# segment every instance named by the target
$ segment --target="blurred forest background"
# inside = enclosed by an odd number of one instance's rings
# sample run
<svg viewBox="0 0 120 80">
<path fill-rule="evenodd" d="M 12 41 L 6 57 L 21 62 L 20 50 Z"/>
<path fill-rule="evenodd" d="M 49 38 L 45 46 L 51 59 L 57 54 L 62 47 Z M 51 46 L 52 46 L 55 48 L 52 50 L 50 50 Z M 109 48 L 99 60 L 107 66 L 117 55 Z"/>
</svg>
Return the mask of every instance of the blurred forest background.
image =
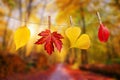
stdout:
<svg viewBox="0 0 120 80">
<path fill-rule="evenodd" d="M 13 63 L 9 61 L 13 60 L 14 64 L 23 65 L 26 63 L 29 65 L 33 65 L 37 63 L 38 62 L 37 66 L 44 65 L 46 62 L 48 65 L 52 65 L 61 62 L 65 62 L 68 60 L 76 61 L 75 62 L 78 68 L 81 64 L 88 64 L 86 63 L 93 64 L 95 63 L 98 64 L 102 63 L 107 64 L 116 63 L 120 63 L 120 0 L 0 0 L 0 54 L 1 56 L 6 55 L 15 55 L 16 57 L 9 58 L 11 57 L 9 56 L 0 58 L 0 61 L 5 58 L 6 64 L 11 63 Z M 43 45 L 36 45 L 34 44 L 37 40 L 39 38 L 38 33 L 48 28 L 48 23 L 47 16 L 51 16 L 51 22 L 52 24 L 51 29 L 52 31 L 56 31 L 63 35 L 64 36 L 63 43 L 63 47 L 61 51 L 62 52 L 60 52 L 56 50 L 53 54 L 49 56 L 46 52 L 43 47 Z M 70 26 L 70 21 L 69 16 L 72 16 L 73 22 L 73 26 L 77 26 L 81 28 L 82 32 L 87 34 L 90 36 L 91 44 L 90 48 L 87 50 L 74 49 L 73 53 L 72 51 L 73 50 L 69 48 L 69 42 L 66 36 L 65 35 L 65 30 Z M 30 30 L 31 32 L 31 36 L 29 42 L 23 47 L 16 51 L 15 48 L 15 44 L 13 40 L 13 36 L 16 29 L 21 26 L 27 24 L 27 26 Z M 98 40 L 98 32 L 99 22 L 96 13 L 98 10 L 101 16 L 102 20 L 102 21 L 110 31 L 110 37 L 108 41 L 109 42 L 103 43 Z M 19 57 L 21 61 L 22 59 L 22 64 L 20 60 L 19 62 Z"/>
</svg>

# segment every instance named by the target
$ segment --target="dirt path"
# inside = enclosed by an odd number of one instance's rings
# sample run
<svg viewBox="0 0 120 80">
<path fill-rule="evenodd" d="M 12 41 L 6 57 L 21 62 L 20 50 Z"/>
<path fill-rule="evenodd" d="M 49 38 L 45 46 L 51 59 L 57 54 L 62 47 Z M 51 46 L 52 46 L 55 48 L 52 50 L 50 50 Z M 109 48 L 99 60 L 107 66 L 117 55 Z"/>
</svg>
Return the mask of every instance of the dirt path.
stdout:
<svg viewBox="0 0 120 80">
<path fill-rule="evenodd" d="M 9 77 L 7 77 L 9 78 L 4 80 L 116 80 L 111 78 L 110 78 L 100 75 L 89 72 L 77 70 L 71 70 L 71 69 L 67 67 L 62 64 L 59 64 L 55 66 L 47 71 L 41 72 L 37 72 L 25 75 L 26 74 L 17 74 L 13 76 Z"/>
</svg>

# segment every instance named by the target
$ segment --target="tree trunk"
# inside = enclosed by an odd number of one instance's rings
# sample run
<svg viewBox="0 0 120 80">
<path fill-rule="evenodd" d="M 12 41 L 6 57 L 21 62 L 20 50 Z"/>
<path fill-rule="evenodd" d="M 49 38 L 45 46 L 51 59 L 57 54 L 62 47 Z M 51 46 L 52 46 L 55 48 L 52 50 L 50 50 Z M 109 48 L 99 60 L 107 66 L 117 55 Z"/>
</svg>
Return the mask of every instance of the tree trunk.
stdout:
<svg viewBox="0 0 120 80">
<path fill-rule="evenodd" d="M 22 1 L 20 0 L 18 1 L 19 5 L 19 17 L 20 21 L 22 21 Z M 24 54 L 24 49 L 22 48 L 21 47 L 18 51 L 19 56 L 23 59 L 25 55 Z M 20 22 L 20 26 L 21 24 L 22 22 Z"/>
<path fill-rule="evenodd" d="M 31 9 L 32 5 L 31 5 L 33 0 L 29 0 L 27 7 L 26 14 L 25 21 L 28 21 L 31 11 Z M 25 58 L 26 56 L 25 57 L 26 51 L 26 46 L 23 47 L 18 50 L 18 53 L 23 60 L 27 58 Z M 22 21 L 22 2 L 23 1 L 19 0 L 19 7 L 20 17 L 20 21 Z M 26 24 L 28 22 L 25 22 L 25 26 Z"/>
<path fill-rule="evenodd" d="M 81 50 L 81 61 L 83 62 L 81 62 L 84 66 L 84 64 L 88 64 L 88 58 L 87 51 L 85 50 Z"/>
<path fill-rule="evenodd" d="M 112 44 L 113 42 L 113 38 L 116 36 L 111 35 L 110 39 L 111 45 L 110 43 L 111 48 L 108 50 L 111 50 L 111 53 L 113 57 L 111 58 L 119 58 L 119 54 L 118 56 L 119 52 L 118 54 L 115 50 L 114 44 Z"/>
<path fill-rule="evenodd" d="M 6 50 L 7 45 L 6 41 L 7 43 L 6 38 L 7 34 L 8 24 L 10 20 L 10 17 L 12 13 L 12 11 L 11 9 L 8 15 L 7 23 L 5 27 L 3 38 L 2 47 L 3 45 L 3 50 Z"/>
<path fill-rule="evenodd" d="M 107 59 L 110 60 L 112 59 L 111 48 L 110 44 L 109 46 L 110 43 L 108 41 L 106 45 L 107 51 Z"/>
<path fill-rule="evenodd" d="M 84 64 L 88 64 L 88 57 L 87 53 L 88 55 L 87 50 L 81 50 L 81 60 L 82 62 L 80 63 Z M 81 11 L 81 15 L 82 27 L 82 33 L 86 33 L 86 27 L 85 23 L 84 10 L 82 7 L 80 10 Z"/>
</svg>

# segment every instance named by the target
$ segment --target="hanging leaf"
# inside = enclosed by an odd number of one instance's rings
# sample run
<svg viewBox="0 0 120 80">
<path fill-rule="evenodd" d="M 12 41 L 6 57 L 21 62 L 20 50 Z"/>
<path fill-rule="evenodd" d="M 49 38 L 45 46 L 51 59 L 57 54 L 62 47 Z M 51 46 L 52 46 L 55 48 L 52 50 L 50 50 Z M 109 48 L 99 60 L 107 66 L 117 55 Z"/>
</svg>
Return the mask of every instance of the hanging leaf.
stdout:
<svg viewBox="0 0 120 80">
<path fill-rule="evenodd" d="M 98 37 L 101 42 L 107 42 L 110 34 L 108 28 L 106 27 L 102 24 L 101 23 L 99 29 L 98 33 Z"/>
<path fill-rule="evenodd" d="M 75 48 L 80 48 L 80 49 L 88 49 L 90 45 L 90 39 L 89 39 L 89 36 L 87 34 L 83 34 L 80 36 L 81 31 L 79 27 L 70 27 L 70 28 L 68 28 L 65 33 L 68 38 L 70 42 L 71 46 L 70 46 L 72 48 L 72 47 L 75 47 Z M 80 36 L 80 37 L 79 36 Z"/>
<path fill-rule="evenodd" d="M 54 44 L 56 48 L 60 51 L 61 51 L 62 45 L 62 41 L 59 39 L 63 39 L 63 36 L 62 35 L 57 33 L 58 32 L 52 32 L 52 34 L 50 30 L 45 30 L 47 31 L 43 31 L 37 35 L 42 36 L 35 44 L 41 44 L 45 43 L 44 47 L 48 54 L 52 54 L 52 53 L 54 50 Z"/>
<path fill-rule="evenodd" d="M 71 47 L 73 47 L 81 32 L 80 28 L 78 27 L 72 27 L 68 28 L 65 32 L 65 33 L 68 38 L 70 42 Z"/>
<path fill-rule="evenodd" d="M 14 41 L 16 46 L 16 50 L 17 50 L 21 47 L 22 47 L 27 44 L 28 41 L 30 37 L 30 30 L 25 26 L 21 27 L 20 27 L 15 31 L 14 36 Z"/>
<path fill-rule="evenodd" d="M 86 34 L 82 34 L 78 39 L 75 44 L 75 47 L 77 47 L 81 49 L 88 49 L 90 46 L 90 40 L 88 35 Z"/>
</svg>

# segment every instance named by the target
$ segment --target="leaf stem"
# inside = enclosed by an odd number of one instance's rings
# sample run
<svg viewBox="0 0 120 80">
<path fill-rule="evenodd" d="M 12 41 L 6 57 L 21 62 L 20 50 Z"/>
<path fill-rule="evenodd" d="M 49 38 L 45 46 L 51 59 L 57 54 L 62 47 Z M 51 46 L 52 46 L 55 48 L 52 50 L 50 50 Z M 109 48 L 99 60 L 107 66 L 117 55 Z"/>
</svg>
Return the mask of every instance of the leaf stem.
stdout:
<svg viewBox="0 0 120 80">
<path fill-rule="evenodd" d="M 68 17 L 70 18 L 70 25 L 73 26 L 73 23 L 72 16 Z"/>
<path fill-rule="evenodd" d="M 100 24 L 102 24 L 102 22 L 99 12 L 97 12 L 98 19 Z"/>
<path fill-rule="evenodd" d="M 48 16 L 48 27 L 50 30 L 51 24 L 51 16 Z"/>
</svg>

